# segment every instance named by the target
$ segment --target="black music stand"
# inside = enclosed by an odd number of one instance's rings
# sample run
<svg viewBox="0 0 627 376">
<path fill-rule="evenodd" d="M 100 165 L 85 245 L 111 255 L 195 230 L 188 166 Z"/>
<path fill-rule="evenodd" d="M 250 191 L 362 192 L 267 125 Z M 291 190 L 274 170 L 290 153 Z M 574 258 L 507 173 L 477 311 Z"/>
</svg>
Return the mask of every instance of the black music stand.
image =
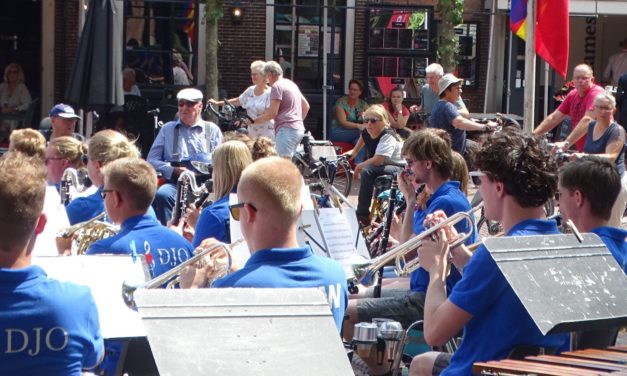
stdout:
<svg viewBox="0 0 627 376">
<path fill-rule="evenodd" d="M 323 292 L 318 289 L 267 289 L 221 288 L 217 289 L 171 290 L 136 290 L 135 298 L 160 375 L 263 375 L 353 375 L 352 370 Z"/>
<path fill-rule="evenodd" d="M 543 335 L 562 332 L 603 328 L 623 325 L 627 323 L 627 277 L 601 239 L 595 234 L 585 233 L 581 244 L 574 235 L 554 235 L 486 238 L 483 243 Z"/>
</svg>

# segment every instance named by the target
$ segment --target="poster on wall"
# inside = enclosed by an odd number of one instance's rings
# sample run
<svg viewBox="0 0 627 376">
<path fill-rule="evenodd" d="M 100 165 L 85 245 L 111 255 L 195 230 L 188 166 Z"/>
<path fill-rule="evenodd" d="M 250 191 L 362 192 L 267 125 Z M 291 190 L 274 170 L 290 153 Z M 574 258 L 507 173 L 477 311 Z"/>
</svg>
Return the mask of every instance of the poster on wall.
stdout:
<svg viewBox="0 0 627 376">
<path fill-rule="evenodd" d="M 298 30 L 298 57 L 317 57 L 319 54 L 319 26 L 315 25 L 301 25 Z"/>
</svg>

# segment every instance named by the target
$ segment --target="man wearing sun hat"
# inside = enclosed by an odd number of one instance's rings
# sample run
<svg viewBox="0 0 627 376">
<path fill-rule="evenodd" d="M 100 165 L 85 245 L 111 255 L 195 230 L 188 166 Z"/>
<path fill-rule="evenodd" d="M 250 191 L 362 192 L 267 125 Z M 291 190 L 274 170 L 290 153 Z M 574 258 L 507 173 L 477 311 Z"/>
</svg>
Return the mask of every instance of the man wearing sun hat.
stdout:
<svg viewBox="0 0 627 376">
<path fill-rule="evenodd" d="M 78 119 L 82 119 L 75 112 L 71 106 L 63 103 L 59 103 L 52 108 L 49 114 L 51 125 L 51 129 L 42 132 L 46 139 L 47 142 L 55 138 L 63 136 L 68 136 L 73 137 L 81 141 L 84 141 L 84 137 L 75 131 L 76 124 Z"/>
<path fill-rule="evenodd" d="M 193 88 L 185 88 L 178 92 L 177 96 L 178 104 L 178 118 L 165 124 L 160 130 L 148 154 L 147 159 L 154 167 L 168 182 L 162 185 L 157 192 L 153 205 L 159 221 L 165 225 L 171 218 L 176 196 L 176 183 L 181 173 L 190 168 L 191 161 L 204 161 L 209 159 L 212 152 L 222 141 L 222 134 L 218 126 L 212 122 L 204 121 L 201 116 L 203 109 L 203 95 L 200 90 Z"/>
<path fill-rule="evenodd" d="M 462 92 L 462 80 L 456 77 L 452 74 L 446 74 L 438 81 L 439 95 L 440 100 L 433 107 L 429 121 L 429 126 L 446 130 L 451 136 L 453 150 L 463 154 L 466 148 L 466 131 L 488 131 L 492 130 L 496 127 L 496 123 L 492 122 L 488 122 L 488 124 L 481 124 L 465 118 L 460 114 L 455 105 Z"/>
</svg>

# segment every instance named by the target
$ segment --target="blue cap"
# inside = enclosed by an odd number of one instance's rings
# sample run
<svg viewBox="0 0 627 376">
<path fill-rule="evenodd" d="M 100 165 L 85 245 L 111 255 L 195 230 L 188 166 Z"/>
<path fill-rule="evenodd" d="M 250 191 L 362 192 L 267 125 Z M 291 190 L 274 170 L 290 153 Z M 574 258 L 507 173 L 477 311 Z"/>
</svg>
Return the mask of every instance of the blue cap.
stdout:
<svg viewBox="0 0 627 376">
<path fill-rule="evenodd" d="M 81 119 L 75 112 L 73 108 L 70 106 L 66 104 L 61 103 L 56 105 L 51 109 L 51 110 L 49 114 L 50 117 L 56 117 L 56 116 L 65 118 L 76 119 Z"/>
</svg>

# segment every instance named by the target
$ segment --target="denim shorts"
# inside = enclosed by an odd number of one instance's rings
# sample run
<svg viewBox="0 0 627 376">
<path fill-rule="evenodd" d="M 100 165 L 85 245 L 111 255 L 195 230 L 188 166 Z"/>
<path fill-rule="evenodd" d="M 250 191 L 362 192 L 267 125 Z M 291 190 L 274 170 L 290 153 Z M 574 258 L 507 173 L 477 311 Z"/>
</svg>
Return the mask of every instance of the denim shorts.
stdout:
<svg viewBox="0 0 627 376">
<path fill-rule="evenodd" d="M 275 145 L 277 153 L 282 157 L 286 157 L 291 158 L 295 152 L 304 135 L 304 128 L 300 128 L 296 129 L 283 126 L 276 132 Z"/>
</svg>

